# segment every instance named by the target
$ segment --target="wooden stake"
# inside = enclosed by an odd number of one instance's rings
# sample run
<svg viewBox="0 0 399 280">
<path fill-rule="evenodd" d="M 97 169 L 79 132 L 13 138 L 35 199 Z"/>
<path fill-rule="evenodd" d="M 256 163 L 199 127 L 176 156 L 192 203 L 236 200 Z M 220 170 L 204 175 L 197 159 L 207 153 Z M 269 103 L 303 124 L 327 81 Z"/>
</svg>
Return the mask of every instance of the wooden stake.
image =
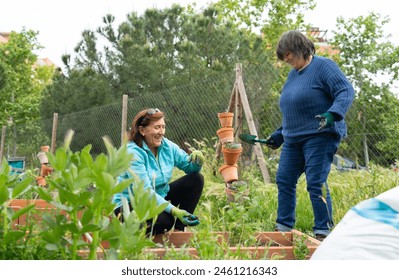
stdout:
<svg viewBox="0 0 399 280">
<path fill-rule="evenodd" d="M 52 133 L 51 148 L 51 152 L 54 153 L 56 148 L 56 136 L 58 125 L 58 113 L 54 113 L 53 116 L 53 120 Z"/>
<path fill-rule="evenodd" d="M 5 141 L 6 131 L 6 126 L 3 126 L 2 129 L 1 145 L 0 150 L 0 166 L 2 163 L 4 152 Z"/>
<path fill-rule="evenodd" d="M 126 136 L 127 128 L 127 109 L 128 101 L 128 97 L 125 93 L 125 95 L 123 95 L 122 106 L 122 113 L 121 130 L 121 147 L 123 144 Z"/>
</svg>

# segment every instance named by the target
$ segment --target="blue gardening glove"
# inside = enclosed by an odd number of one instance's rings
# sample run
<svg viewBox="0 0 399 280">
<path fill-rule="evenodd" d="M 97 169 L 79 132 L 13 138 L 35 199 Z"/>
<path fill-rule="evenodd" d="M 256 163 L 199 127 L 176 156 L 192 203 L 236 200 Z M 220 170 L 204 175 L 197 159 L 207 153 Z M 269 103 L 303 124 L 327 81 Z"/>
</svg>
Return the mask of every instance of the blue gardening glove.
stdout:
<svg viewBox="0 0 399 280">
<path fill-rule="evenodd" d="M 270 148 L 273 149 L 278 149 L 279 147 L 279 146 L 270 135 L 265 141 L 264 143 Z"/>
<path fill-rule="evenodd" d="M 201 151 L 196 150 L 191 153 L 189 158 L 189 162 L 196 163 L 194 164 L 200 165 L 202 166 L 204 162 L 205 158 Z"/>
<path fill-rule="evenodd" d="M 195 226 L 199 224 L 200 223 L 198 217 L 194 216 L 196 215 L 191 214 L 185 210 L 180 209 L 176 207 L 173 207 L 171 211 L 171 214 L 179 219 L 184 225 L 191 226 Z"/>
<path fill-rule="evenodd" d="M 322 130 L 329 127 L 333 126 L 334 122 L 334 118 L 332 114 L 333 113 L 327 112 L 326 113 L 314 116 L 316 117 L 314 118 L 320 119 L 318 131 Z"/>
</svg>

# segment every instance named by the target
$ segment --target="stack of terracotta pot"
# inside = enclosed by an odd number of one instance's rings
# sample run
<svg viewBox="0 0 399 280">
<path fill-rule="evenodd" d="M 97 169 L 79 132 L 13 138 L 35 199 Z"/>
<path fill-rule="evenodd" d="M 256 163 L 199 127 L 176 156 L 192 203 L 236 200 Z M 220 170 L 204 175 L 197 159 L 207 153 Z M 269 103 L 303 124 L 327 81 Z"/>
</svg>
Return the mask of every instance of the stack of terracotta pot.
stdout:
<svg viewBox="0 0 399 280">
<path fill-rule="evenodd" d="M 234 135 L 233 120 L 234 114 L 231 112 L 224 112 L 222 113 L 218 113 L 218 116 L 221 127 L 217 132 L 217 134 L 222 145 L 222 151 L 224 160 L 224 164 L 219 168 L 219 172 L 222 176 L 226 184 L 233 182 L 238 180 L 238 168 L 237 163 L 242 150 L 241 143 L 234 143 Z"/>
<path fill-rule="evenodd" d="M 49 162 L 46 153 L 49 152 L 50 147 L 48 146 L 43 146 L 42 145 L 41 150 L 37 155 L 37 159 L 38 158 L 41 164 L 40 176 L 38 176 L 36 177 L 36 181 L 39 186 L 46 186 L 46 179 L 45 177 L 49 175 L 52 171 L 53 173 L 53 169 L 49 164 Z"/>
</svg>

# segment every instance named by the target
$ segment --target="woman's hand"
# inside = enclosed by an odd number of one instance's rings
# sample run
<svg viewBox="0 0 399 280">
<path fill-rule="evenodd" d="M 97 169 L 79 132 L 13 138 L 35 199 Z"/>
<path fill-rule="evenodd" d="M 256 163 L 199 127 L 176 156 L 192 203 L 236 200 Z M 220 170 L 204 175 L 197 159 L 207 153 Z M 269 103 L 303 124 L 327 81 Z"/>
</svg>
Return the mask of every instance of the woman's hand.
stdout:
<svg viewBox="0 0 399 280">
<path fill-rule="evenodd" d="M 189 162 L 195 163 L 196 164 L 202 166 L 205 160 L 205 158 L 201 151 L 196 150 L 192 152 L 189 157 Z"/>
<path fill-rule="evenodd" d="M 333 126 L 334 122 L 334 117 L 332 113 L 328 112 L 326 112 L 326 113 L 314 116 L 316 117 L 314 118 L 320 119 L 318 131 L 322 130 L 323 129 L 328 128 L 332 126 Z"/>
<path fill-rule="evenodd" d="M 199 219 L 195 215 L 191 214 L 185 210 L 177 208 L 178 207 L 173 207 L 171 211 L 171 214 L 176 217 L 185 225 L 191 226 L 195 226 L 199 224 Z"/>
</svg>

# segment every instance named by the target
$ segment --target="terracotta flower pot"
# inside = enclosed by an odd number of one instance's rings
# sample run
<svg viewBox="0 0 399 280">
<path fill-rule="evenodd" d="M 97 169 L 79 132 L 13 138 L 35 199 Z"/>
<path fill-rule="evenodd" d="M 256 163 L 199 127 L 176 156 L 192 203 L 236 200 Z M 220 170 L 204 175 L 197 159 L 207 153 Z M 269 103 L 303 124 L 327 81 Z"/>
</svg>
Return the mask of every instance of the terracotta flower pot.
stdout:
<svg viewBox="0 0 399 280">
<path fill-rule="evenodd" d="M 49 152 L 50 148 L 50 146 L 41 146 L 41 151 L 44 152 Z"/>
<path fill-rule="evenodd" d="M 233 123 L 233 121 L 234 113 L 230 112 L 222 112 L 224 113 L 219 113 L 217 114 L 219 119 L 220 124 L 222 128 L 228 127 L 232 127 Z"/>
<path fill-rule="evenodd" d="M 221 128 L 217 130 L 217 134 L 221 143 L 230 142 L 232 142 L 234 139 L 234 129 L 232 128 L 228 128 L 228 127 L 226 128 Z"/>
<path fill-rule="evenodd" d="M 38 186 L 45 186 L 47 185 L 46 180 L 43 176 L 37 176 L 36 178 L 36 182 Z"/>
<path fill-rule="evenodd" d="M 219 169 L 219 173 L 221 174 L 223 178 L 225 183 L 229 183 L 233 181 L 237 181 L 238 179 L 238 166 L 236 165 L 231 165 L 223 164 Z"/>
<path fill-rule="evenodd" d="M 45 164 L 42 164 L 41 167 L 41 171 L 40 175 L 44 177 L 47 176 L 53 172 L 54 170 L 53 168 Z"/>
<path fill-rule="evenodd" d="M 242 151 L 242 147 L 235 149 L 230 148 L 222 147 L 222 151 L 224 159 L 225 164 L 232 165 L 236 164 L 237 163 Z"/>
</svg>

